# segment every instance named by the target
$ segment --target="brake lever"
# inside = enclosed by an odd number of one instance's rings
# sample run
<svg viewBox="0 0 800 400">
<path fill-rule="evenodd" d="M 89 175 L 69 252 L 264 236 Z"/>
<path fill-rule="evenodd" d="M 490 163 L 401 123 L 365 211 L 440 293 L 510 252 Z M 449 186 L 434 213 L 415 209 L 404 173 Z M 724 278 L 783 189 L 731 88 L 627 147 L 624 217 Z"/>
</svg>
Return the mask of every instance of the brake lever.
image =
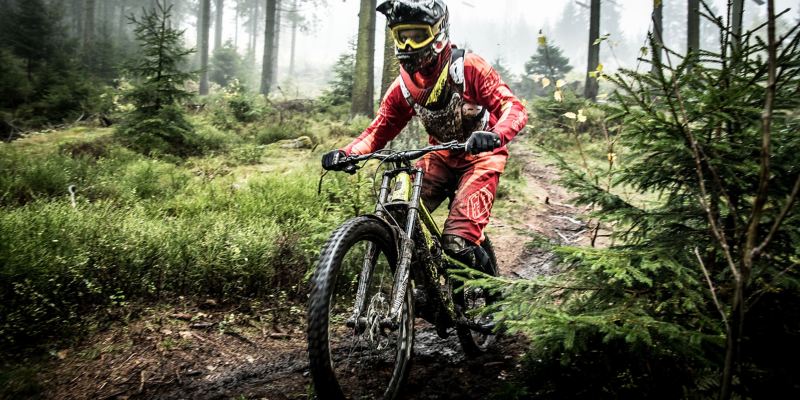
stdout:
<svg viewBox="0 0 800 400">
<path fill-rule="evenodd" d="M 355 175 L 359 168 L 357 165 L 353 164 L 349 164 L 342 168 L 342 171 L 351 175 Z"/>
</svg>

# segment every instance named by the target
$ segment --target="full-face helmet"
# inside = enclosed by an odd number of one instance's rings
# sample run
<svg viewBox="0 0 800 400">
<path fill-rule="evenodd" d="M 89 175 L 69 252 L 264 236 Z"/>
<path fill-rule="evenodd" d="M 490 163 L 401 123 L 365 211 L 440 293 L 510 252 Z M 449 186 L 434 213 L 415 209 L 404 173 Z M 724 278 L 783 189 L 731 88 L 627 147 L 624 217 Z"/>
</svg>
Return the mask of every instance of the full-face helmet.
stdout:
<svg viewBox="0 0 800 400">
<path fill-rule="evenodd" d="M 421 72 L 425 75 L 430 76 L 438 75 L 442 71 L 436 71 L 437 67 L 443 67 L 449 56 L 450 45 L 449 36 L 449 14 L 447 6 L 443 0 L 385 0 L 377 6 L 377 11 L 385 15 L 395 43 L 396 56 L 403 69 L 410 74 Z"/>
</svg>

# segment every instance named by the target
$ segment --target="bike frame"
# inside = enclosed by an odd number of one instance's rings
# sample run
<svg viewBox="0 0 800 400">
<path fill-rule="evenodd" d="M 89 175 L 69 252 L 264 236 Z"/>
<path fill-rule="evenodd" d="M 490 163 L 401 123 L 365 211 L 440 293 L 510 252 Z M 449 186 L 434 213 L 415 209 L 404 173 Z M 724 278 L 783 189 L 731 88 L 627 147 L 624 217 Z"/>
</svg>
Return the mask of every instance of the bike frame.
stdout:
<svg viewBox="0 0 800 400">
<path fill-rule="evenodd" d="M 375 215 L 388 223 L 397 229 L 399 247 L 397 268 L 393 285 L 390 314 L 387 320 L 380 322 L 382 326 L 394 329 L 399 323 L 404 300 L 409 289 L 409 279 L 411 275 L 411 263 L 415 249 L 414 234 L 418 226 L 421 230 L 425 243 L 429 249 L 436 243 L 441 243 L 442 233 L 429 211 L 421 201 L 421 190 L 425 171 L 411 166 L 407 159 L 394 161 L 394 168 L 384 172 L 375 211 Z M 352 320 L 357 321 L 365 311 L 367 290 L 366 283 L 370 281 L 373 267 L 378 255 L 372 243 L 367 248 L 361 273 L 352 316 Z M 386 204 L 407 204 L 407 213 L 405 226 L 399 226 L 399 222 L 392 218 Z M 436 265 L 425 265 L 424 271 L 430 283 L 438 283 L 442 274 Z M 447 312 L 451 320 L 455 321 L 456 317 L 451 296 L 442 299 L 448 303 L 441 305 Z M 466 268 L 465 264 L 443 253 L 444 263 Z M 394 190 L 390 190 L 392 181 L 396 182 Z"/>
</svg>

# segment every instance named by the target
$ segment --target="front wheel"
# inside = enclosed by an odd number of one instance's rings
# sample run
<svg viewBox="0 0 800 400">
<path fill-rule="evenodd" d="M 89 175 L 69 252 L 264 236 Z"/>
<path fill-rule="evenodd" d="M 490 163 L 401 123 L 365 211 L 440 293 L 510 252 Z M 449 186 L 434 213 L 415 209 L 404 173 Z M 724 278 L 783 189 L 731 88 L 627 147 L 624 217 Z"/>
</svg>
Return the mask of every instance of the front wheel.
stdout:
<svg viewBox="0 0 800 400">
<path fill-rule="evenodd" d="M 470 288 L 468 289 L 460 290 L 454 293 L 454 301 L 463 308 L 462 310 L 466 317 L 481 325 L 484 325 L 492 321 L 490 317 L 478 315 L 470 315 L 470 311 L 485 307 L 493 302 L 493 298 L 484 290 L 480 288 Z M 456 331 L 462 348 L 467 356 L 476 356 L 486 351 L 495 341 L 496 335 L 476 332 L 465 326 L 457 326 Z M 496 256 L 490 240 L 487 235 L 481 246 L 488 255 L 490 260 L 490 271 L 486 271 L 489 275 L 497 276 L 497 267 Z"/>
<path fill-rule="evenodd" d="M 389 227 L 374 218 L 358 217 L 348 221 L 335 231 L 323 249 L 313 277 L 308 310 L 308 347 L 311 373 L 316 394 L 321 399 L 394 399 L 407 375 L 407 367 L 412 353 L 414 313 L 412 287 L 407 289 L 399 325 L 395 330 L 379 324 L 390 314 L 394 275 L 398 258 L 396 245 Z M 359 284 L 366 288 L 365 306 L 356 322 L 352 317 Z"/>
</svg>

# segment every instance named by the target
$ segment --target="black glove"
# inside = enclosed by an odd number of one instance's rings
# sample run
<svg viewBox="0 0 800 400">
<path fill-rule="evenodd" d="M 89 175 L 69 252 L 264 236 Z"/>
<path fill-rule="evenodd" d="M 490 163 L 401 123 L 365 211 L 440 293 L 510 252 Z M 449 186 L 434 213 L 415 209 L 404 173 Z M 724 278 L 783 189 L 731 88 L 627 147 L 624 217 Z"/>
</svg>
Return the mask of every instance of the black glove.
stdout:
<svg viewBox="0 0 800 400">
<path fill-rule="evenodd" d="M 340 161 L 346 157 L 346 152 L 337 149 L 329 152 L 323 155 L 321 163 L 323 169 L 328 170 L 341 170 L 343 166 L 337 165 Z"/>
<path fill-rule="evenodd" d="M 501 146 L 500 138 L 496 133 L 484 131 L 477 131 L 472 133 L 466 143 L 466 151 L 472 154 L 476 154 L 493 150 Z"/>
</svg>

